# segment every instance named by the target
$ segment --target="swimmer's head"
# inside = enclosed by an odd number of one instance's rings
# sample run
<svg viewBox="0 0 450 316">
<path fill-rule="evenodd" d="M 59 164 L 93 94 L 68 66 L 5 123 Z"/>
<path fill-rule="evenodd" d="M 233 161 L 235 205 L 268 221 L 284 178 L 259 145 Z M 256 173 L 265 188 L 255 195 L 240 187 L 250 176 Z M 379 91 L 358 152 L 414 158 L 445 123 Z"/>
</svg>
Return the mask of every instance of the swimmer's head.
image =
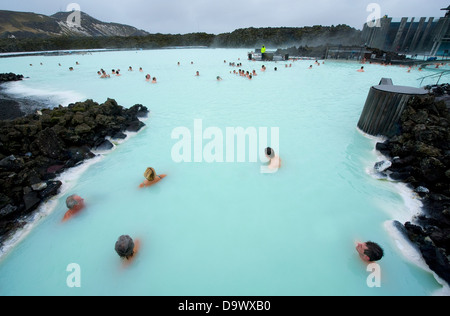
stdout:
<svg viewBox="0 0 450 316">
<path fill-rule="evenodd" d="M 274 150 L 272 148 L 268 147 L 265 150 L 265 152 L 266 156 L 270 158 L 274 158 L 275 154 Z"/>
<path fill-rule="evenodd" d="M 68 196 L 66 200 L 66 205 L 68 209 L 72 209 L 78 206 L 83 206 L 84 200 L 79 196 L 75 194 Z"/>
<path fill-rule="evenodd" d="M 134 252 L 134 242 L 132 238 L 128 235 L 121 235 L 118 239 L 115 244 L 115 250 L 119 256 L 123 258 L 123 257 L 127 258 L 132 256 Z"/>
<path fill-rule="evenodd" d="M 155 177 L 156 173 L 154 169 L 150 167 L 148 167 L 144 173 L 144 177 L 149 181 L 153 181 Z"/>
<path fill-rule="evenodd" d="M 384 253 L 383 249 L 376 243 L 369 241 L 368 241 L 364 243 L 358 243 L 356 247 L 356 249 L 362 259 L 369 262 L 376 261 L 380 260 L 383 257 Z"/>
</svg>

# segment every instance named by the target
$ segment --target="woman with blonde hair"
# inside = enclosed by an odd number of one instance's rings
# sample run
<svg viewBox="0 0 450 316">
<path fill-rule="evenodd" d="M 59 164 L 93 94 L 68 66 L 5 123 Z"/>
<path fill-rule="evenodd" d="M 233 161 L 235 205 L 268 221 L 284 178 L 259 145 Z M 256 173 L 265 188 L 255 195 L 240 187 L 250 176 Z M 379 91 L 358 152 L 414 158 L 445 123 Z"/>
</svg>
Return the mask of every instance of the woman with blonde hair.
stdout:
<svg viewBox="0 0 450 316">
<path fill-rule="evenodd" d="M 155 170 L 153 168 L 149 167 L 148 167 L 144 173 L 145 180 L 141 183 L 139 187 L 141 188 L 150 186 L 158 182 L 165 177 L 166 177 L 166 174 L 158 175 L 157 175 Z"/>
</svg>

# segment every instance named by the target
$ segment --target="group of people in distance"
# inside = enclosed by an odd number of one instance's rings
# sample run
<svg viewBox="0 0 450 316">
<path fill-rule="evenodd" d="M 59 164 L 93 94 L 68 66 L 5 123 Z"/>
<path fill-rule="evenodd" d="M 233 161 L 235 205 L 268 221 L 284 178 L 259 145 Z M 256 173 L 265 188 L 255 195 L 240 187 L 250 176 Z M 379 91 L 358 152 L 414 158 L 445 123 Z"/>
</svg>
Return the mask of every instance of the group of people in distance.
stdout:
<svg viewBox="0 0 450 316">
<path fill-rule="evenodd" d="M 146 81 L 149 82 L 150 82 L 151 79 L 151 83 L 157 83 L 157 81 L 156 77 L 151 78 L 150 74 L 147 74 L 145 78 Z"/>
<path fill-rule="evenodd" d="M 109 74 L 102 68 L 97 73 L 99 76 L 99 78 L 111 78 L 111 75 Z M 157 83 L 157 81 L 156 77 L 151 77 L 148 73 L 145 77 L 146 82 Z M 111 71 L 112 75 L 119 76 L 121 76 L 120 69 L 112 69 Z M 132 66 L 129 66 L 128 71 L 130 72 L 134 71 L 133 70 Z M 143 72 L 143 70 L 141 66 L 139 69 L 139 72 Z"/>
<path fill-rule="evenodd" d="M 256 70 L 252 70 L 252 72 L 247 71 L 240 69 L 238 71 L 234 70 L 233 71 L 232 73 L 236 75 L 250 79 L 251 79 L 256 76 L 257 76 Z"/>
</svg>

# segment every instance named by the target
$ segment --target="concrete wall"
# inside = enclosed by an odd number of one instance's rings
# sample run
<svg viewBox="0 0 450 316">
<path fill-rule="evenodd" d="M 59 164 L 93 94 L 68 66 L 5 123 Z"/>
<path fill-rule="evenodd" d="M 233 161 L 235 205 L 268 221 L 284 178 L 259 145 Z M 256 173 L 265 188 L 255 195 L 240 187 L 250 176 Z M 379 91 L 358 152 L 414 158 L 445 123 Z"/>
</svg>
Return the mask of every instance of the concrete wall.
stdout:
<svg viewBox="0 0 450 316">
<path fill-rule="evenodd" d="M 450 48 L 450 17 L 437 19 L 433 18 L 427 18 L 423 17 L 419 19 L 403 17 L 400 22 L 393 22 L 392 18 L 384 17 L 379 20 L 379 26 L 369 27 L 366 22 L 363 28 L 362 36 L 367 46 L 372 48 L 376 48 L 388 51 L 410 54 L 422 54 L 429 55 L 434 47 L 434 52 L 438 55 L 442 54 L 444 50 Z"/>
</svg>

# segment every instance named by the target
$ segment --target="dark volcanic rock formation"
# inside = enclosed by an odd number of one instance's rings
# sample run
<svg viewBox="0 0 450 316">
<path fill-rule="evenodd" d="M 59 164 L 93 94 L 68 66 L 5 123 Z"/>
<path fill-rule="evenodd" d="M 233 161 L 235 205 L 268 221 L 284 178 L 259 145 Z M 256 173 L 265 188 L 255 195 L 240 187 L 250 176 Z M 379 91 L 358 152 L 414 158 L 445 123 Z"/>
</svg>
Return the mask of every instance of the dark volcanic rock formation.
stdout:
<svg viewBox="0 0 450 316">
<path fill-rule="evenodd" d="M 116 103 L 114 99 L 108 99 L 104 104 L 98 104 L 91 100 L 72 104 L 67 107 L 59 107 L 52 110 L 46 109 L 41 110 L 41 115 L 36 114 L 5 121 L 0 121 L 0 239 L 1 243 L 17 228 L 22 226 L 21 217 L 32 212 L 44 201 L 58 192 L 61 182 L 53 179 L 59 174 L 68 168 L 75 166 L 85 160 L 95 156 L 90 149 L 103 148 L 109 148 L 104 137 L 124 136 L 125 130 L 137 131 L 145 125 L 137 118 L 148 113 L 147 108 L 138 104 L 128 109 L 124 108 Z"/>
<path fill-rule="evenodd" d="M 15 81 L 19 81 L 23 79 L 24 78 L 23 75 L 19 75 L 12 73 L 1 73 L 0 76 L 0 83 L 3 82 Z"/>
<path fill-rule="evenodd" d="M 0 120 L 13 119 L 22 116 L 26 114 L 20 109 L 20 103 L 15 100 L 6 97 L 0 94 Z M 12 73 L 0 73 L 0 84 L 5 82 L 14 81 L 19 81 L 23 79 L 23 75 L 19 75 Z"/>
<path fill-rule="evenodd" d="M 423 204 L 423 213 L 404 225 L 407 237 L 419 248 L 425 261 L 434 272 L 450 284 L 450 265 L 449 261 L 450 249 L 450 115 L 447 105 L 443 100 L 439 101 L 432 95 L 427 99 L 413 98 L 405 109 L 401 117 L 401 134 L 392 137 L 383 143 L 379 143 L 375 146 L 380 152 L 389 157 L 391 164 L 385 171 L 392 179 L 408 183 L 411 188 L 421 196 Z"/>
</svg>

